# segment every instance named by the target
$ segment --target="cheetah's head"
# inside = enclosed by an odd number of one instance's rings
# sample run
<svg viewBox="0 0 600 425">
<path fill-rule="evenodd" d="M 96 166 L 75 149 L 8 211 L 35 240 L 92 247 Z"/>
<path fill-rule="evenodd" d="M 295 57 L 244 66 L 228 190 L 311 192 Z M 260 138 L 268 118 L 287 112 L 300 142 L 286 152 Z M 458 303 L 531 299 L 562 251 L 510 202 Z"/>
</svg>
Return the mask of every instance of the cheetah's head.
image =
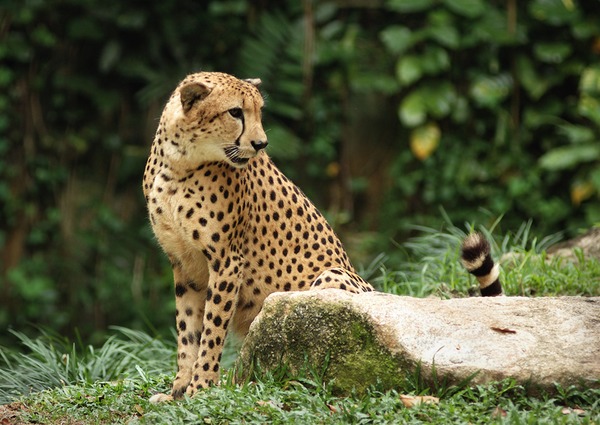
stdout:
<svg viewBox="0 0 600 425">
<path fill-rule="evenodd" d="M 156 138 L 162 146 L 167 160 L 177 162 L 189 168 L 205 162 L 224 161 L 237 168 L 242 168 L 267 145 L 267 138 L 261 123 L 261 110 L 264 104 L 263 98 L 257 88 L 260 83 L 260 79 L 241 80 L 223 73 L 202 72 L 187 76 L 179 85 L 172 95 L 163 112 Z"/>
</svg>

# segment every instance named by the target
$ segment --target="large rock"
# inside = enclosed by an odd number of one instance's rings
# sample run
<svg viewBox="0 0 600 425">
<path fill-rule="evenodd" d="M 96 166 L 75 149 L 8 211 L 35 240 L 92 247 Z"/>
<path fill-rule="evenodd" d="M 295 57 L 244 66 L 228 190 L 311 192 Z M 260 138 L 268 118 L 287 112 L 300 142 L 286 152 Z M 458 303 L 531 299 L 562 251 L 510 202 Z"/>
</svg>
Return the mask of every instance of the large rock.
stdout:
<svg viewBox="0 0 600 425">
<path fill-rule="evenodd" d="M 316 371 L 326 370 L 325 377 L 343 392 L 360 391 L 377 382 L 385 388 L 397 387 L 420 371 L 422 379 L 431 384 L 446 379 L 448 384 L 457 384 L 469 379 L 472 385 L 512 377 L 532 391 L 553 392 L 556 382 L 564 387 L 572 385 L 587 387 L 600 387 L 600 298 L 563 297 L 534 298 L 512 297 L 450 299 L 446 300 L 403 297 L 380 293 L 349 294 L 342 290 L 329 290 L 273 294 L 268 297 L 262 311 L 253 323 L 241 350 L 238 365 L 246 375 L 257 363 L 262 371 L 286 366 L 293 374 L 309 364 Z"/>
<path fill-rule="evenodd" d="M 549 256 L 559 256 L 567 258 L 570 261 L 576 262 L 578 258 L 575 249 L 580 249 L 585 259 L 593 259 L 600 260 L 600 227 L 596 227 L 589 230 L 584 234 L 572 239 L 554 245 L 547 250 Z"/>
</svg>

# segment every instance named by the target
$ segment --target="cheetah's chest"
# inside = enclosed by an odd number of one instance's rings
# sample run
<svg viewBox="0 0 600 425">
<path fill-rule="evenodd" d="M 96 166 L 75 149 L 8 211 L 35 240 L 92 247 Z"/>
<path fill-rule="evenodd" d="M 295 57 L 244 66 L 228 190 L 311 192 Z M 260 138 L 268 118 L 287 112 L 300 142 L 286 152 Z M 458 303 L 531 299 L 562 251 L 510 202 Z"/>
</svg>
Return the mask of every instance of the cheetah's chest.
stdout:
<svg viewBox="0 0 600 425">
<path fill-rule="evenodd" d="M 222 164 L 208 164 L 182 177 L 172 178 L 164 173 L 158 173 L 149 197 L 149 208 L 153 230 L 163 249 L 173 260 L 195 268 L 200 261 L 206 269 L 206 259 L 223 247 L 225 241 L 229 246 L 242 236 L 239 231 L 243 222 L 242 216 L 245 204 L 241 199 L 242 184 L 239 173 Z"/>
</svg>

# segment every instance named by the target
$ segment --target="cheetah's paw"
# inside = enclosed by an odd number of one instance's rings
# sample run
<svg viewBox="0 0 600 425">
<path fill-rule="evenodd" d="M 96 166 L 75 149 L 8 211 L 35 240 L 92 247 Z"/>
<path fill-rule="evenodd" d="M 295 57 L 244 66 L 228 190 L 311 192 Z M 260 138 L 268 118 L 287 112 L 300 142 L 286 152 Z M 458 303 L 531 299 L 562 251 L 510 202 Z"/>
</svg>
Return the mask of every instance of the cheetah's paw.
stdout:
<svg viewBox="0 0 600 425">
<path fill-rule="evenodd" d="M 150 397 L 149 401 L 151 402 L 149 403 L 155 404 L 173 401 L 173 397 L 170 395 L 165 394 L 161 393 L 157 393 Z"/>
</svg>

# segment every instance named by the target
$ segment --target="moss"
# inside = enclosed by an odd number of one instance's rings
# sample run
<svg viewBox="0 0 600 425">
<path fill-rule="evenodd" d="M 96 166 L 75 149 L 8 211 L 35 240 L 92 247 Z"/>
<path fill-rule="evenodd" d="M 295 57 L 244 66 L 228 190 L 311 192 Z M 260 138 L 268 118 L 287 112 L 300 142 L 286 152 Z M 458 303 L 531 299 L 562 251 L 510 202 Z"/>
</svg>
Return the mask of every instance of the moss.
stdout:
<svg viewBox="0 0 600 425">
<path fill-rule="evenodd" d="M 398 387 L 404 382 L 403 369 L 400 360 L 379 343 L 374 335 L 371 324 L 363 319 L 362 321 L 357 321 L 352 324 L 351 337 L 348 341 L 348 346 L 357 348 L 347 352 L 331 365 L 328 371 L 329 378 L 334 379 L 334 386 L 344 393 L 354 390 L 358 393 L 363 393 L 370 385 L 379 384 L 385 389 Z"/>
<path fill-rule="evenodd" d="M 387 350 L 377 339 L 372 325 L 363 314 L 344 302 L 325 302 L 317 298 L 297 297 L 281 297 L 274 303 L 267 304 L 260 321 L 253 327 L 245 342 L 237 365 L 239 369 L 247 371 L 244 375 L 258 372 L 252 369 L 252 365 L 256 363 L 260 364 L 261 373 L 266 371 L 283 370 L 292 375 L 300 375 L 307 366 L 314 371 L 325 371 L 322 379 L 332 383 L 337 392 L 348 393 L 354 390 L 361 394 L 371 385 L 378 384 L 385 389 L 399 386 L 404 381 L 402 361 Z"/>
</svg>

